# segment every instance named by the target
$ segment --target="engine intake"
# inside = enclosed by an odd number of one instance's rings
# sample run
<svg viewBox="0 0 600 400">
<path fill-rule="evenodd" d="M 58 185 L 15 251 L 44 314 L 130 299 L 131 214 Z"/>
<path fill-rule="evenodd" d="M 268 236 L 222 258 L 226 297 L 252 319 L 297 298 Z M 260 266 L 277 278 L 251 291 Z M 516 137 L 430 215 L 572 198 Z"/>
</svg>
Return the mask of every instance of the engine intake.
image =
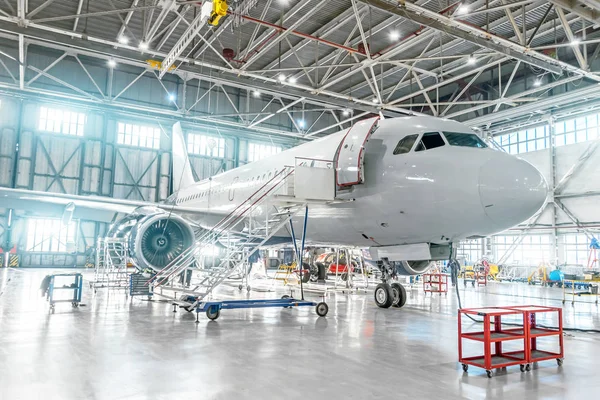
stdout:
<svg viewBox="0 0 600 400">
<path fill-rule="evenodd" d="M 433 263 L 429 260 L 417 260 L 413 261 L 399 261 L 393 262 L 395 268 L 398 275 L 419 275 L 427 272 L 431 267 Z"/>
<path fill-rule="evenodd" d="M 108 235 L 114 237 L 128 237 L 129 254 L 136 267 L 140 270 L 150 269 L 156 271 L 161 270 L 192 245 L 195 239 L 194 231 L 188 222 L 180 216 L 173 214 L 169 214 L 159 209 L 140 209 L 125 217 L 112 227 Z"/>
</svg>

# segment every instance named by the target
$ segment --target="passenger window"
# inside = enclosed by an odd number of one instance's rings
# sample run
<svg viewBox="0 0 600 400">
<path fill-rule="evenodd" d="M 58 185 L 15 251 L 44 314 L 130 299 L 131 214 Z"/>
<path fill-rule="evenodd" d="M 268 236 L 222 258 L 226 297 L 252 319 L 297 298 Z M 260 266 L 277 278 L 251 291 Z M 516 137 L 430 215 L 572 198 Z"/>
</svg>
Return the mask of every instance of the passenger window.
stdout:
<svg viewBox="0 0 600 400">
<path fill-rule="evenodd" d="M 451 146 L 470 147 L 481 148 L 486 148 L 487 146 L 476 134 L 468 133 L 444 132 L 442 132 Z"/>
<path fill-rule="evenodd" d="M 423 134 L 421 140 L 415 149 L 415 151 L 420 151 L 429 150 L 435 148 L 440 147 L 445 145 L 445 143 L 441 136 L 438 132 L 429 132 Z"/>
<path fill-rule="evenodd" d="M 418 136 L 418 135 L 414 134 L 416 135 L 409 135 L 401 139 L 398 143 L 393 152 L 394 155 L 408 153 L 412 148 Z"/>
</svg>

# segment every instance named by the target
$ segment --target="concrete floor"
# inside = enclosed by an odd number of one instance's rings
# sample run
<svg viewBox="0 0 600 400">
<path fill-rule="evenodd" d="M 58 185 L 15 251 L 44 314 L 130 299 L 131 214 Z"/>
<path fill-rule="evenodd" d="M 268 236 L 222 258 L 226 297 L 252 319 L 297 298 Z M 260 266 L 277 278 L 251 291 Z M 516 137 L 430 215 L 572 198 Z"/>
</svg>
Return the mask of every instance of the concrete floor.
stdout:
<svg viewBox="0 0 600 400">
<path fill-rule="evenodd" d="M 600 334 L 571 333 L 565 337 L 565 364 L 560 369 L 554 361 L 539 363 L 531 372 L 521 373 L 518 367 L 509 367 L 489 380 L 482 369 L 472 368 L 465 375 L 457 361 L 456 295 L 425 297 L 420 290 L 409 291 L 410 296 L 404 309 L 377 309 L 370 294 L 332 295 L 327 299 L 331 310 L 326 318 L 318 318 L 312 308 L 290 309 L 224 310 L 218 321 L 210 321 L 200 314 L 200 324 L 194 324 L 194 315 L 183 311 L 173 313 L 169 304 L 125 298 L 124 293 L 99 291 L 95 296 L 86 288 L 84 296 L 85 307 L 74 309 L 68 304 L 57 304 L 55 314 L 48 313 L 48 305 L 39 294 L 38 287 L 47 270 L 3 270 L 0 275 L 0 399 L 237 399 L 432 399 L 487 398 L 502 399 L 571 399 L 598 396 L 600 381 L 597 377 L 600 354 Z M 524 284 L 491 284 L 486 288 L 461 288 L 464 306 L 523 304 L 543 304 L 559 306 L 561 293 L 558 289 L 531 287 Z M 600 327 L 600 311 L 595 304 L 566 304 L 564 324 L 586 328 Z M 222 297 L 241 296 L 236 288 L 223 288 Z M 252 298 L 273 297 L 277 294 L 251 292 Z"/>
</svg>

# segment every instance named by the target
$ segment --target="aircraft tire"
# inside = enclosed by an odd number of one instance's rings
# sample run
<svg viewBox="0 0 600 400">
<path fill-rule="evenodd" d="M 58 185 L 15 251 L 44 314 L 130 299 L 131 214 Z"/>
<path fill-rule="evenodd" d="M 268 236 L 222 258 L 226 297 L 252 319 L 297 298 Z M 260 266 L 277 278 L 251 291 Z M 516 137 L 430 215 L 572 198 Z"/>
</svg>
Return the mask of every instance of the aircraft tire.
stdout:
<svg viewBox="0 0 600 400">
<path fill-rule="evenodd" d="M 393 295 L 393 299 L 392 306 L 399 308 L 403 307 L 405 305 L 407 298 L 406 290 L 402 284 L 398 283 L 392 283 L 391 286 L 392 291 Z"/>
<path fill-rule="evenodd" d="M 393 293 L 392 289 L 389 284 L 385 283 L 381 283 L 377 285 L 374 293 L 374 297 L 376 305 L 381 308 L 388 308 L 392 305 L 393 301 Z"/>
</svg>

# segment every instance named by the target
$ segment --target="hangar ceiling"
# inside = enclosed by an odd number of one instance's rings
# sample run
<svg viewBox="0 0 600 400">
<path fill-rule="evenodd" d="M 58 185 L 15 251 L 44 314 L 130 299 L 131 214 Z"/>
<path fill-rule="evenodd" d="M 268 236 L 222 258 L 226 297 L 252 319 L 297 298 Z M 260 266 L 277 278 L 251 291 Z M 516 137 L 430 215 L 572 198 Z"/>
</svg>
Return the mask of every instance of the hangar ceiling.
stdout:
<svg viewBox="0 0 600 400">
<path fill-rule="evenodd" d="M 202 2 L 167 0 L 77 0 L 0 0 L 0 70 L 7 78 L 0 81 L 0 88 L 6 92 L 29 92 L 38 95 L 74 99 L 102 107 L 180 117 L 269 133 L 283 133 L 308 139 L 332 132 L 349 122 L 377 112 L 389 116 L 426 114 L 466 121 L 472 126 L 487 129 L 544 118 L 558 107 L 595 106 L 600 75 L 592 68 L 600 51 L 600 2 L 593 0 L 577 1 L 485 0 L 456 2 L 448 1 L 334 0 L 247 0 L 229 3 L 229 12 L 216 27 L 200 21 Z M 163 81 L 175 79 L 183 83 L 183 95 L 173 99 L 167 108 L 125 101 L 121 95 L 135 85 L 142 76 L 157 80 L 167 95 L 169 91 Z M 235 112 L 221 115 L 196 107 L 204 95 L 200 90 L 186 94 L 186 85 L 195 82 L 208 84 L 208 91 L 222 91 Z M 93 89 L 82 89 L 79 82 L 57 74 L 64 59 L 75 59 L 91 83 Z M 279 132 L 267 123 L 275 114 L 289 114 L 292 132 Z M 34 50 L 47 50 L 53 59 L 43 67 L 28 63 L 28 54 Z M 300 126 L 288 111 L 299 108 L 314 117 L 310 126 Z M 114 69 L 131 68 L 130 81 L 115 83 Z M 270 107 L 252 111 L 247 103 L 259 95 Z M 246 92 L 246 105 L 228 96 L 228 89 Z M 90 68 L 105 68 L 107 79 L 101 86 Z M 54 82 L 61 90 L 37 86 L 41 76 Z M 322 127 L 315 122 L 325 114 L 335 122 Z"/>
</svg>

